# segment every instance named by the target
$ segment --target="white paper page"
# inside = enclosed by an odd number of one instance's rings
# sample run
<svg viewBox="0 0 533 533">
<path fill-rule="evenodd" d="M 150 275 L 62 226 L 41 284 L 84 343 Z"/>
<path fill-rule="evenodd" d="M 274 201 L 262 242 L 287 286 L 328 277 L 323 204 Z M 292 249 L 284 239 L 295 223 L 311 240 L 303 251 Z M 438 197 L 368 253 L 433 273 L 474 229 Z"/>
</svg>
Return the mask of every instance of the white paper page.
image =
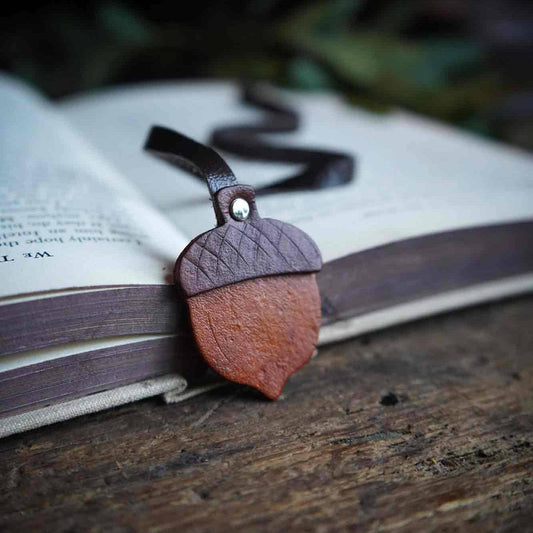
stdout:
<svg viewBox="0 0 533 533">
<path fill-rule="evenodd" d="M 185 237 L 146 203 L 138 191 L 129 184 L 71 129 L 50 105 L 20 84 L 6 77 L 0 77 L 0 215 L 0 298 L 23 294 L 72 288 L 140 284 L 158 284 L 167 282 L 174 260 L 186 243 Z"/>
<path fill-rule="evenodd" d="M 94 94 L 65 100 L 58 106 L 63 113 L 82 134 L 88 140 L 153 202 L 161 210 L 178 209 L 196 202 L 205 203 L 208 197 L 206 184 L 177 167 L 173 167 L 144 152 L 142 148 L 152 125 L 161 125 L 175 129 L 201 142 L 207 142 L 214 126 L 242 121 L 249 122 L 261 116 L 255 109 L 240 105 L 235 85 L 229 82 L 190 82 L 170 83 L 160 82 L 98 92 Z M 231 157 L 231 166 L 241 182 L 254 184 L 267 183 L 277 176 L 290 172 L 299 166 L 245 162 L 241 165 Z"/>
<path fill-rule="evenodd" d="M 324 191 L 264 196 L 258 202 L 261 215 L 294 223 L 310 234 L 318 243 L 326 261 L 393 241 L 453 229 L 533 218 L 533 156 L 402 113 L 379 116 L 352 107 L 331 96 L 302 95 L 285 91 L 280 95 L 301 112 L 302 128 L 296 133 L 270 136 L 272 140 L 286 145 L 317 147 L 348 152 L 357 157 L 357 179 L 351 185 Z M 98 133 L 106 129 L 121 147 L 121 155 L 116 156 L 116 164 L 140 186 L 156 189 L 158 184 L 168 189 L 169 196 L 162 202 L 152 195 L 178 227 L 191 238 L 213 226 L 214 218 L 205 185 L 177 169 L 140 155 L 137 146 L 142 143 L 150 125 L 156 123 L 177 129 L 201 141 L 206 141 L 213 128 L 219 125 L 253 121 L 260 114 L 238 103 L 238 90 L 233 84 L 197 82 L 156 85 L 114 91 L 70 101 L 61 107 L 78 129 L 110 157 L 109 142 Z M 251 162 L 228 156 L 229 162 L 241 183 L 257 184 L 277 180 L 295 170 L 292 166 Z"/>
</svg>

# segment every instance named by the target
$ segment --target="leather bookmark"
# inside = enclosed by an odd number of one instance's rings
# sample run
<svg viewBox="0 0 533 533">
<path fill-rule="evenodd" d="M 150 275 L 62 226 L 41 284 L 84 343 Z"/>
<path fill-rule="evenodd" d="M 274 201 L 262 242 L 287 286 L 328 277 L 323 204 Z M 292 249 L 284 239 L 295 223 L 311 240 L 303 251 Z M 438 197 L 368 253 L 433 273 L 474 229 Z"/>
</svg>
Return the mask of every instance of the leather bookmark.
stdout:
<svg viewBox="0 0 533 533">
<path fill-rule="evenodd" d="M 175 281 L 187 301 L 194 338 L 203 357 L 214 370 L 228 380 L 254 387 L 272 399 L 278 398 L 288 377 L 308 362 L 316 348 L 321 318 L 320 298 L 315 276 L 322 266 L 321 255 L 314 241 L 306 234 L 294 226 L 277 220 L 260 217 L 255 201 L 255 193 L 252 187 L 240 185 L 224 160 L 213 150 L 169 129 L 156 126 L 150 132 L 145 148 L 164 159 L 203 177 L 207 182 L 216 215 L 217 227 L 194 238 L 178 257 L 174 271 Z"/>
</svg>

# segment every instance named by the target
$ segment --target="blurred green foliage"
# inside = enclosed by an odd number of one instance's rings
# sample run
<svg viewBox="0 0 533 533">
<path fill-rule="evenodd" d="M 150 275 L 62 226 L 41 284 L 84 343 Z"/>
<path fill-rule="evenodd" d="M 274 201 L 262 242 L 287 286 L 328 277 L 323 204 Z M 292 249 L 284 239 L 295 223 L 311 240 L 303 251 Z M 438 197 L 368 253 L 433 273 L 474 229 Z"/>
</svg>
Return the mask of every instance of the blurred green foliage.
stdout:
<svg viewBox="0 0 533 533">
<path fill-rule="evenodd" d="M 191 5 L 167 1 L 149 4 L 108 0 L 77 5 L 70 2 L 43 3 L 40 8 L 15 6 L 3 18 L 3 30 L 0 42 L 0 65 L 26 80 L 50 96 L 56 97 L 118 83 L 172 78 L 215 77 L 246 79 L 265 79 L 278 84 L 300 89 L 337 91 L 353 102 L 378 110 L 398 105 L 485 133 L 503 133 L 494 119 L 494 111 L 505 97 L 516 89 L 515 82 L 489 61 L 490 45 L 476 29 L 474 2 L 447 0 L 418 1 L 319 0 L 314 2 L 265 0 L 198 1 Z"/>
</svg>

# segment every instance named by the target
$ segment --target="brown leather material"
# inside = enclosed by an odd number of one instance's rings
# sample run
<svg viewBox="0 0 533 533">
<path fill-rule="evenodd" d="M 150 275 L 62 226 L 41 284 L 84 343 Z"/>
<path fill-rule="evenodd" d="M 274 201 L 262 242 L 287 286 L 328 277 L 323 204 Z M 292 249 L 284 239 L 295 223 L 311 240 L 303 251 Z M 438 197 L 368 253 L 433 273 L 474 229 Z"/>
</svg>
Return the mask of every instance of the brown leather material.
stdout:
<svg viewBox="0 0 533 533">
<path fill-rule="evenodd" d="M 218 373 L 231 381 L 252 386 L 272 399 L 278 398 L 288 377 L 309 361 L 316 347 L 321 319 L 320 297 L 314 273 L 273 276 L 243 281 L 234 285 L 222 287 L 187 298 L 195 340 L 205 360 Z"/>
<path fill-rule="evenodd" d="M 237 184 L 237 181 L 231 169 L 216 151 L 193 140 L 173 130 L 160 126 L 153 126 L 145 143 L 144 149 L 156 156 L 172 164 L 188 171 L 206 181 L 211 197 L 222 188 Z"/>
<path fill-rule="evenodd" d="M 255 194 L 251 187 L 238 185 L 221 189 L 214 197 L 215 210 L 220 226 L 197 237 L 187 246 L 178 259 L 175 269 L 175 280 L 187 297 L 193 296 L 216 288 L 259 277 L 293 273 L 317 272 L 323 267 L 320 252 L 312 239 L 295 226 L 273 219 L 263 219 L 259 216 L 255 202 Z M 232 218 L 229 211 L 231 204 L 237 198 L 244 198 L 250 206 L 250 213 L 246 221 L 238 221 Z"/>
<path fill-rule="evenodd" d="M 251 104 L 265 113 L 263 119 L 253 124 L 227 126 L 215 129 L 210 142 L 216 147 L 242 157 L 268 161 L 299 163 L 302 170 L 295 175 L 258 189 L 259 194 L 297 190 L 312 190 L 343 185 L 353 180 L 355 163 L 354 159 L 346 153 L 272 145 L 261 137 L 266 133 L 278 133 L 296 131 L 299 125 L 299 115 L 264 92 L 265 88 L 255 84 L 245 88 L 243 95 L 243 103 Z M 198 178 L 205 180 L 212 198 L 221 188 L 236 185 L 237 181 L 232 171 L 220 155 L 213 149 L 197 142 L 176 131 L 160 126 L 153 126 L 145 143 L 145 150 L 175 166 L 186 170 Z"/>
<path fill-rule="evenodd" d="M 255 387 L 273 399 L 278 397 L 287 378 L 310 359 L 316 346 L 321 316 L 320 296 L 314 273 L 322 268 L 321 254 L 312 239 L 296 227 L 277 220 L 261 218 L 257 210 L 254 188 L 237 184 L 232 171 L 216 152 L 176 132 L 160 127 L 153 127 L 146 144 L 146 149 L 205 178 L 212 196 L 218 227 L 193 239 L 180 255 L 174 269 L 174 280 L 187 298 L 193 331 L 200 352 L 211 367 L 227 379 Z M 250 208 L 243 221 L 232 212 L 232 203 L 237 199 L 245 200 Z"/>
<path fill-rule="evenodd" d="M 352 156 L 344 152 L 287 146 L 271 143 L 271 134 L 297 131 L 300 123 L 300 118 L 297 112 L 283 104 L 268 87 L 260 83 L 254 83 L 243 87 L 241 103 L 251 105 L 263 112 L 260 120 L 254 119 L 253 123 L 223 126 L 215 129 L 211 136 L 210 142 L 214 147 L 243 158 L 264 161 L 272 161 L 299 164 L 299 170 L 296 174 L 256 189 L 257 194 L 266 194 L 303 190 L 314 190 L 345 185 L 351 182 L 354 178 L 356 162 Z M 270 134 L 267 138 L 264 134 Z"/>
</svg>

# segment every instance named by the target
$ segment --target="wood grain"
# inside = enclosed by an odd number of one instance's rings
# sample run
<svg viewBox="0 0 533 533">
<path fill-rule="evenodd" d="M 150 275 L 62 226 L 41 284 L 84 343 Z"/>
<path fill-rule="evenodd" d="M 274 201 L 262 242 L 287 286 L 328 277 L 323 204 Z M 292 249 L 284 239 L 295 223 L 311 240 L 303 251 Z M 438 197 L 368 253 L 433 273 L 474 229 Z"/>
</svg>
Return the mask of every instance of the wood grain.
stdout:
<svg viewBox="0 0 533 533">
<path fill-rule="evenodd" d="M 0 531 L 112 532 L 341 531 L 488 531 L 505 532 L 530 531 L 533 523 L 533 298 L 525 298 L 426 320 L 329 347 L 289 381 L 279 402 L 264 401 L 241 386 L 232 385 L 175 406 L 152 400 L 85 417 L 0 441 Z"/>
</svg>

